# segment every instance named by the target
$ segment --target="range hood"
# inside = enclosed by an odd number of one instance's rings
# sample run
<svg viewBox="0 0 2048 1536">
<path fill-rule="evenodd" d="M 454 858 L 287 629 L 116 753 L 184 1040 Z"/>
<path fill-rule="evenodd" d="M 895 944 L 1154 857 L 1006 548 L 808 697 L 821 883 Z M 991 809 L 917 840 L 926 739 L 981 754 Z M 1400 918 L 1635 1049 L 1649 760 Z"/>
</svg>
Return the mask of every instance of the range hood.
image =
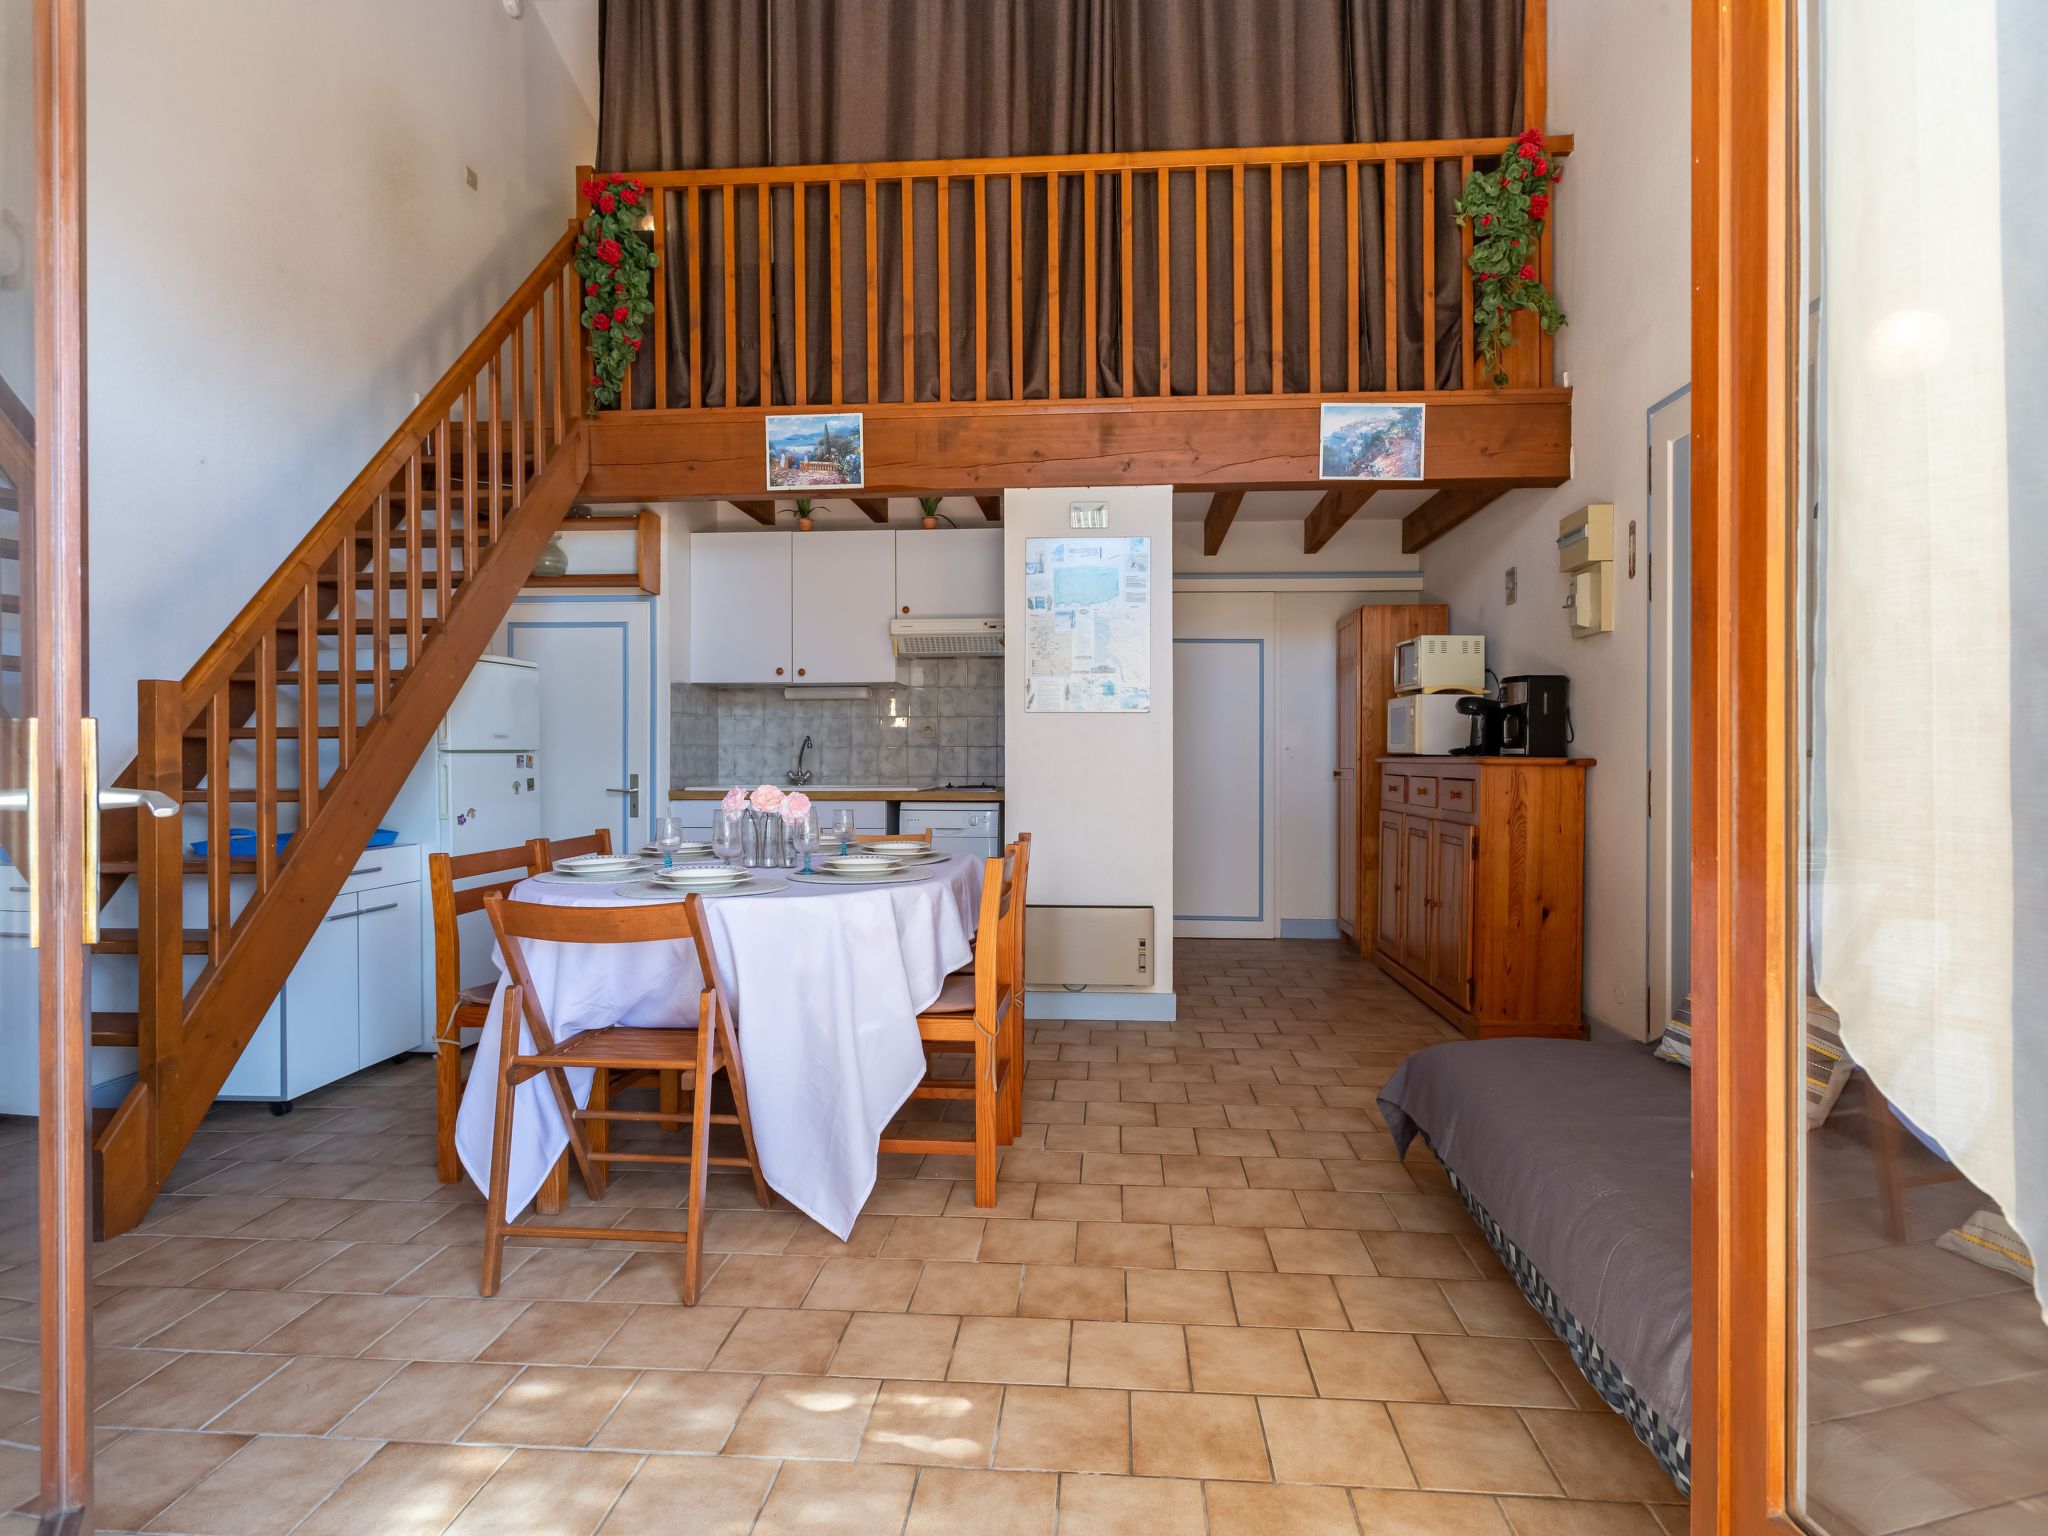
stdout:
<svg viewBox="0 0 2048 1536">
<path fill-rule="evenodd" d="M 992 656 L 1003 654 L 1004 620 L 992 618 L 901 618 L 892 620 L 890 628 L 894 653 L 899 657 Z"/>
</svg>

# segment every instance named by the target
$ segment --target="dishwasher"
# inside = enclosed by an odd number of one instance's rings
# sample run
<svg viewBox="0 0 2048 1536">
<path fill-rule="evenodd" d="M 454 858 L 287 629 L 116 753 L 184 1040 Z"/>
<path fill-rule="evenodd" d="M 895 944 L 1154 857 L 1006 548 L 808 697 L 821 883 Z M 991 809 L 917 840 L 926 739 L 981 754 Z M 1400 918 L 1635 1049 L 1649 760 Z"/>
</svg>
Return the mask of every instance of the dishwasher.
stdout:
<svg viewBox="0 0 2048 1536">
<path fill-rule="evenodd" d="M 908 835 L 920 835 L 929 828 L 934 851 L 983 858 L 995 856 L 1001 851 L 1000 806 L 992 803 L 903 802 L 900 808 L 898 831 Z"/>
</svg>

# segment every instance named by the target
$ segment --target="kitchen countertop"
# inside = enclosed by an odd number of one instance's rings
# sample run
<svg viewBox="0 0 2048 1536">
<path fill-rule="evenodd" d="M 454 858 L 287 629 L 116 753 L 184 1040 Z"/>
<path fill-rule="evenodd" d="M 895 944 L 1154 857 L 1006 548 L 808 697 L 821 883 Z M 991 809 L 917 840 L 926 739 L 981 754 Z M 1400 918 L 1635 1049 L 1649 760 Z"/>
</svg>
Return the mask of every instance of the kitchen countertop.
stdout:
<svg viewBox="0 0 2048 1536">
<path fill-rule="evenodd" d="M 1001 803 L 1005 798 L 1003 790 L 926 788 L 908 789 L 884 786 L 850 787 L 798 785 L 777 785 L 784 790 L 800 789 L 813 798 L 828 801 L 936 802 L 953 804 L 966 803 Z M 670 790 L 670 801 L 714 801 L 722 799 L 727 790 L 715 788 Z"/>
</svg>

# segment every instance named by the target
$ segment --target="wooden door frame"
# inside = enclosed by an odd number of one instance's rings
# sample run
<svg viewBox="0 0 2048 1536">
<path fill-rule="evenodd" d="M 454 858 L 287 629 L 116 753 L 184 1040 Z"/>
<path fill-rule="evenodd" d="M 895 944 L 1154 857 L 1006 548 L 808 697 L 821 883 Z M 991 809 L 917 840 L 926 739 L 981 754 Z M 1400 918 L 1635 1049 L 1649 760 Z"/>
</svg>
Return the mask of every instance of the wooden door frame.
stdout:
<svg viewBox="0 0 2048 1536">
<path fill-rule="evenodd" d="M 36 719 L 32 845 L 36 850 L 31 896 L 39 926 L 39 1233 L 41 1288 L 41 1534 L 55 1536 L 89 1531 L 91 1451 L 88 1144 L 90 1133 L 87 1019 L 91 1010 L 83 925 L 95 908 L 87 872 L 89 818 L 96 817 L 97 772 L 86 739 L 85 335 L 84 0 L 37 0 L 33 31 L 36 129 L 36 481 L 23 542 L 29 619 L 42 642 L 27 680 Z"/>
<path fill-rule="evenodd" d="M 1796 955 L 1796 469 L 1798 184 L 1794 0 L 1694 0 L 1692 39 L 1693 616 L 1692 629 L 1693 1338 L 1692 1533 L 1728 1536 L 1798 1528 L 1786 1512 L 1794 1501 L 1796 1190 L 1792 1110 Z"/>
</svg>

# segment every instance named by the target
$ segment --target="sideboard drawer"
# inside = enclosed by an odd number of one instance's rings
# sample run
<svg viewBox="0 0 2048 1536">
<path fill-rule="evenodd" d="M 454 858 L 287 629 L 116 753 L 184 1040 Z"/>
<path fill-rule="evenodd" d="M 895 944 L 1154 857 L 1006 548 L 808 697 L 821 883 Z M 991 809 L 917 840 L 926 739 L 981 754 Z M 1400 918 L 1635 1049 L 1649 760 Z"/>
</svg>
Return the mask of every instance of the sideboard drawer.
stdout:
<svg viewBox="0 0 2048 1536">
<path fill-rule="evenodd" d="M 1438 780 L 1433 776 L 1408 776 L 1407 785 L 1407 804 L 1420 807 L 1435 807 L 1438 802 Z"/>
<path fill-rule="evenodd" d="M 1400 805 L 1406 802 L 1406 776 L 1398 773 L 1383 773 L 1382 782 L 1382 803 L 1389 805 Z"/>
<path fill-rule="evenodd" d="M 1448 777 L 1440 780 L 1440 803 L 1443 810 L 1469 814 L 1474 810 L 1476 801 L 1474 780 Z"/>
</svg>

